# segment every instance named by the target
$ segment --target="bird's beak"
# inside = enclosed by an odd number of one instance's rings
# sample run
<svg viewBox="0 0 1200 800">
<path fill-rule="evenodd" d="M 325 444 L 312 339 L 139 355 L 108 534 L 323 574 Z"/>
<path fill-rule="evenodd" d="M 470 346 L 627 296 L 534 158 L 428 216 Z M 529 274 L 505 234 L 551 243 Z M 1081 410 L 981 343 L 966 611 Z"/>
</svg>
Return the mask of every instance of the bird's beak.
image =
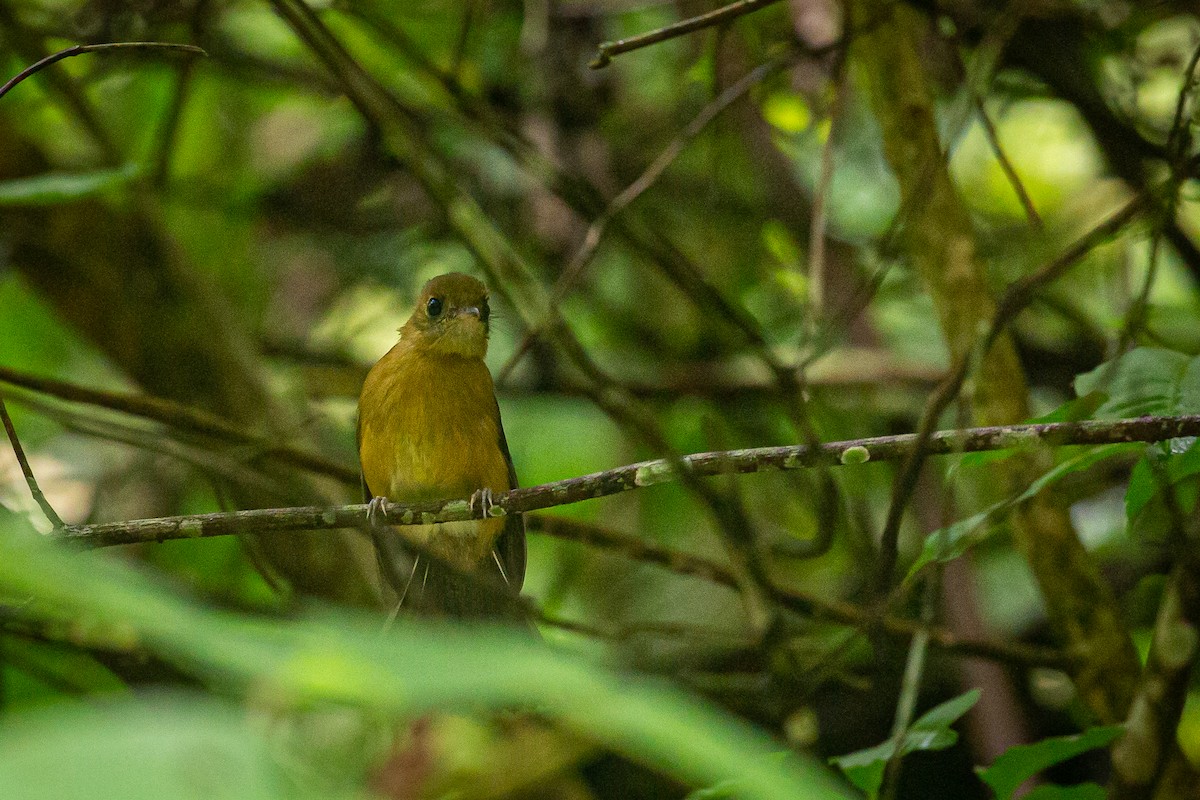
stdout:
<svg viewBox="0 0 1200 800">
<path fill-rule="evenodd" d="M 481 311 L 479 307 L 471 306 L 466 307 L 459 308 L 459 313 L 465 315 L 471 315 L 480 318 L 481 316 Z"/>
</svg>

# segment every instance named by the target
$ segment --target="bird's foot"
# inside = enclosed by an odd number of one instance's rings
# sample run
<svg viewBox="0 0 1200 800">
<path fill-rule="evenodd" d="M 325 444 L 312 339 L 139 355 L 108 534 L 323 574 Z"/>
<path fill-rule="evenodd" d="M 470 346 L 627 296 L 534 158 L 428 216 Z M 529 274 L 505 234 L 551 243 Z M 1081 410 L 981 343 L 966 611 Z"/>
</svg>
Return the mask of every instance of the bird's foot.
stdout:
<svg viewBox="0 0 1200 800">
<path fill-rule="evenodd" d="M 477 513 L 486 518 L 490 516 L 491 509 L 495 506 L 492 489 L 485 487 L 474 492 L 469 501 L 469 507 L 473 514 Z"/>
<path fill-rule="evenodd" d="M 368 503 L 367 512 L 367 518 L 368 524 L 372 527 L 383 527 L 386 523 L 386 517 L 384 511 L 384 504 L 388 502 L 387 497 L 377 496 L 371 498 Z"/>
</svg>

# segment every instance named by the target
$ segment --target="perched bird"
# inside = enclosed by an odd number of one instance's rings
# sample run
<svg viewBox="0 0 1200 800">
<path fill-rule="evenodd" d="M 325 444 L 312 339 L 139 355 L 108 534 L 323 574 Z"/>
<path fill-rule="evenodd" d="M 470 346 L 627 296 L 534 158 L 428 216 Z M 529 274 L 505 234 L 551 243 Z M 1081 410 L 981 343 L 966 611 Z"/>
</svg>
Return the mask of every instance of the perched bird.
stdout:
<svg viewBox="0 0 1200 800">
<path fill-rule="evenodd" d="M 488 290 L 479 280 L 461 273 L 450 273 L 428 280 L 408 321 L 401 328 L 399 342 L 375 364 L 367 376 L 360 396 L 357 440 L 365 496 L 377 514 L 381 498 L 402 502 L 470 497 L 473 505 L 491 506 L 491 497 L 517 487 L 517 479 L 502 426 L 492 379 L 484 360 L 489 338 Z M 490 577 L 517 595 L 523 582 L 526 558 L 524 521 L 518 514 L 501 517 L 409 527 L 427 551 L 445 564 L 417 554 L 395 591 L 394 604 L 456 616 L 488 616 L 496 613 L 496 592 L 479 586 Z M 395 536 L 389 532 L 375 536 L 383 570 L 395 568 L 386 564 L 388 547 L 380 545 L 380 536 Z M 399 537 L 382 542 L 391 546 Z"/>
</svg>

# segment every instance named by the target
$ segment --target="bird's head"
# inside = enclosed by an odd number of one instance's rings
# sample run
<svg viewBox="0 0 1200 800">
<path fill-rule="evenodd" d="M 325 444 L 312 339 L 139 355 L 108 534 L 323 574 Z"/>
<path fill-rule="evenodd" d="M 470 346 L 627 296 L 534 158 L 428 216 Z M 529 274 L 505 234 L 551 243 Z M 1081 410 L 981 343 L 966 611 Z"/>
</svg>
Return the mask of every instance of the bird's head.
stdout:
<svg viewBox="0 0 1200 800">
<path fill-rule="evenodd" d="M 464 273 L 448 273 L 429 280 L 423 288 L 412 315 L 400 330 L 403 338 L 413 337 L 415 346 L 436 352 L 471 358 L 482 358 L 486 355 L 489 331 L 489 318 L 488 291 L 480 281 Z"/>
</svg>

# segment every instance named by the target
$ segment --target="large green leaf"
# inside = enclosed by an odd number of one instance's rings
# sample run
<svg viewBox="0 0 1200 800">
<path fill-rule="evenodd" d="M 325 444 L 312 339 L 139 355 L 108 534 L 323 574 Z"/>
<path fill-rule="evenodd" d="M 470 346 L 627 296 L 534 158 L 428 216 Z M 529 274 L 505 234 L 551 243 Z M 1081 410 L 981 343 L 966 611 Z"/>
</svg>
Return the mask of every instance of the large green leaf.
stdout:
<svg viewBox="0 0 1200 800">
<path fill-rule="evenodd" d="M 948 748 L 957 742 L 958 734 L 950 726 L 975 705 L 981 694 L 980 690 L 974 689 L 938 705 L 913 722 L 901 741 L 900 754 L 904 755 L 919 750 L 939 750 Z M 840 768 L 852 783 L 873 798 L 877 796 L 882 783 L 887 764 L 896 752 L 895 741 L 889 740 L 878 745 L 843 756 L 832 758 L 831 762 Z"/>
<path fill-rule="evenodd" d="M 394 715 L 422 713 L 434 709 L 531 708 L 600 743 L 695 786 L 711 786 L 732 778 L 743 782 L 745 797 L 833 798 L 847 796 L 845 788 L 818 762 L 797 757 L 781 763 L 772 756 L 779 746 L 767 736 L 710 705 L 659 683 L 618 674 L 543 644 L 521 632 L 494 627 L 404 622 L 384 632 L 377 618 L 347 613 L 327 613 L 300 620 L 263 619 L 209 609 L 187 600 L 124 563 L 98 553 L 75 554 L 41 540 L 20 517 L 0 509 L 0 591 L 14 598 L 33 600 L 26 613 L 76 621 L 95 633 L 110 630 L 121 643 L 134 641 L 192 673 L 235 690 L 249 688 L 279 704 L 340 703 Z"/>
<path fill-rule="evenodd" d="M 1108 397 L 1093 413 L 1096 419 L 1114 419 L 1152 415 L 1200 414 L 1200 358 L 1162 348 L 1137 348 L 1076 378 L 1075 387 L 1078 395 L 1082 397 L 1094 392 L 1102 393 Z"/>
<path fill-rule="evenodd" d="M 996 800 L 1010 800 L 1017 789 L 1027 780 L 1047 768 L 1098 747 L 1105 747 L 1117 739 L 1125 730 L 1120 726 L 1093 727 L 1078 735 L 1048 738 L 1032 744 L 1013 746 L 998 756 L 991 766 L 979 770 L 980 778 L 995 792 Z M 1082 789 L 1083 794 L 1067 795 L 1074 798 L 1089 797 L 1086 789 Z"/>
<path fill-rule="evenodd" d="M 246 715 L 228 704 L 199 696 L 180 695 L 76 705 L 59 705 L 6 717 L 0 728 L 0 797 L 28 800 L 93 800 L 97 798 L 120 798 L 124 800 L 282 800 L 291 797 L 269 751 L 267 741 L 247 724 Z"/>
</svg>

